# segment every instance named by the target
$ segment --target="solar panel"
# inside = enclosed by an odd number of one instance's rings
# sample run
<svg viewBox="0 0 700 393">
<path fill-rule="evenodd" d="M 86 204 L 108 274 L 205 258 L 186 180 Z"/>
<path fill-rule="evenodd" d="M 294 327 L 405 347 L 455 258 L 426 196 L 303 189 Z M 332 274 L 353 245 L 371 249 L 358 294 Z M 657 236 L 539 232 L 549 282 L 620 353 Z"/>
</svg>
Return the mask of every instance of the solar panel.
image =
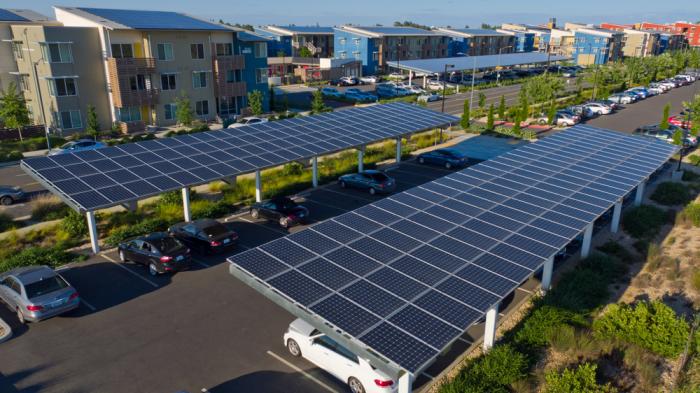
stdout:
<svg viewBox="0 0 700 393">
<path fill-rule="evenodd" d="M 182 14 L 174 12 L 161 11 L 128 10 L 118 9 L 80 8 L 80 10 L 129 27 L 135 29 L 185 30 L 213 30 L 232 31 L 224 26 L 204 21 Z"/>
<path fill-rule="evenodd" d="M 259 285 L 278 291 L 293 299 L 295 309 L 306 309 L 336 330 L 352 336 L 351 341 L 411 372 L 421 371 L 468 327 L 484 315 L 485 311 L 502 300 L 615 203 L 667 161 L 677 148 L 662 142 L 584 126 L 578 126 L 448 176 L 449 182 L 441 179 L 396 194 L 287 237 L 300 251 L 285 250 L 272 259 L 261 257 L 260 251 L 272 249 L 280 240 L 230 257 L 232 274 L 241 277 L 254 276 Z M 644 157 L 646 169 L 626 172 L 626 162 L 635 157 Z M 614 145 L 615 154 L 603 158 L 599 153 Z M 300 310 L 298 316 L 309 317 Z M 281 273 L 280 266 L 289 266 Z M 258 264 L 270 264 L 264 269 Z"/>
<path fill-rule="evenodd" d="M 11 11 L 6 9 L 0 9 L 0 21 L 24 22 L 29 21 L 28 19 L 19 15 L 18 15 Z"/>
<path fill-rule="evenodd" d="M 276 166 L 295 160 L 332 153 L 389 138 L 446 126 L 457 122 L 457 118 L 403 102 L 352 109 L 315 116 L 264 123 L 230 129 L 152 140 L 89 151 L 46 157 L 30 158 L 22 161 L 22 168 L 73 207 L 81 212 L 95 210 L 135 200 L 142 199 L 167 191 L 204 184 L 214 180 Z M 105 188 L 139 180 L 148 183 L 124 187 L 129 191 L 104 195 Z M 401 214 L 419 206 L 404 203 L 404 206 L 387 206 L 383 214 Z M 368 132 L 387 126 L 387 131 L 377 135 L 364 136 Z M 86 189 L 79 180 L 85 180 Z M 80 184 L 79 189 L 71 187 Z"/>
</svg>

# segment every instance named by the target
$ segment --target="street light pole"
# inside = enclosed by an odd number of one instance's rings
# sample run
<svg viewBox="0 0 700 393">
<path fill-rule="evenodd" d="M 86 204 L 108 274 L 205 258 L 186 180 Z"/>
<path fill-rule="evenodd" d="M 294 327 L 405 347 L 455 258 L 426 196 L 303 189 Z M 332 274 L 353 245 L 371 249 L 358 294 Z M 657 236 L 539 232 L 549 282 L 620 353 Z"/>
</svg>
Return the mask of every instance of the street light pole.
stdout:
<svg viewBox="0 0 700 393">
<path fill-rule="evenodd" d="M 398 74 L 401 75 L 400 62 L 400 51 L 401 45 L 399 41 L 397 41 L 397 66 Z M 399 89 L 399 85 L 397 80 L 396 85 L 396 95 L 398 98 L 399 92 L 398 94 Z M 397 40 L 400 40 L 400 38 L 397 38 Z"/>
<path fill-rule="evenodd" d="M 447 78 L 446 79 L 447 73 L 447 69 L 449 68 L 453 68 L 456 66 L 453 64 L 445 64 L 444 68 L 443 79 L 443 91 L 441 107 L 441 112 L 444 113 L 445 109 L 446 92 Z M 440 128 L 440 143 L 442 143 L 443 135 L 443 130 L 444 129 Z"/>
<path fill-rule="evenodd" d="M 513 47 L 512 45 L 500 48 L 499 49 L 497 61 L 497 71 L 496 85 L 499 85 L 500 75 L 500 70 L 498 70 L 499 67 L 500 69 L 500 58 L 502 51 L 502 50 L 511 48 Z"/>
<path fill-rule="evenodd" d="M 43 102 L 43 98 L 39 81 L 38 74 L 37 66 L 40 60 L 33 61 L 31 57 L 31 49 L 29 46 L 29 42 L 27 30 L 25 27 L 24 32 L 25 42 L 27 47 L 28 57 L 33 66 L 34 80 L 36 88 L 36 94 L 38 98 L 40 107 L 40 111 L 45 130 L 45 135 L 47 143 L 47 150 L 51 151 L 51 145 L 49 136 L 50 130 L 48 122 L 46 117 L 45 110 Z"/>
</svg>

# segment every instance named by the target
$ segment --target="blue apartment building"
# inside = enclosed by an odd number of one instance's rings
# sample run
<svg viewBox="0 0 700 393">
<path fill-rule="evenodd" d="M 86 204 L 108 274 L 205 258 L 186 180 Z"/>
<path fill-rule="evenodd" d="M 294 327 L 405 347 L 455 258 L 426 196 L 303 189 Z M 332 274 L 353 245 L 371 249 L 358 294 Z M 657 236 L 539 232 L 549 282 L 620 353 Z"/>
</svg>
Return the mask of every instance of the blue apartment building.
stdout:
<svg viewBox="0 0 700 393">
<path fill-rule="evenodd" d="M 516 38 L 514 34 L 501 32 L 495 30 L 485 29 L 465 29 L 439 28 L 437 31 L 450 37 L 449 48 L 450 56 L 454 57 L 459 56 L 478 56 L 511 53 L 515 52 L 516 44 Z"/>
<path fill-rule="evenodd" d="M 502 29 L 498 29 L 497 32 L 511 35 L 515 37 L 514 43 L 515 47 L 514 52 L 519 53 L 527 52 L 531 52 L 535 51 L 535 33 L 531 32 L 514 30 Z"/>
<path fill-rule="evenodd" d="M 434 31 L 410 27 L 369 27 L 343 26 L 334 29 L 334 57 L 340 59 L 355 59 L 362 62 L 363 74 L 370 74 L 388 72 L 386 61 L 395 61 L 448 57 L 449 36 Z"/>
<path fill-rule="evenodd" d="M 574 30 L 574 41 L 573 56 L 577 64 L 582 65 L 590 65 L 594 64 L 601 65 L 616 61 L 622 59 L 623 55 L 622 53 L 624 32 L 593 28 L 579 28 Z"/>
<path fill-rule="evenodd" d="M 255 32 L 259 35 L 269 38 L 268 47 L 268 57 L 279 57 L 282 55 L 292 57 L 300 57 L 300 51 L 305 47 L 312 53 L 313 57 L 328 58 L 333 56 L 333 48 L 334 42 L 333 38 L 334 30 L 332 27 L 315 26 L 279 26 L 269 25 L 256 28 Z"/>
<path fill-rule="evenodd" d="M 245 67 L 242 71 L 242 80 L 245 84 L 248 92 L 256 90 L 263 93 L 263 111 L 269 110 L 270 97 L 269 92 L 269 88 L 267 79 L 268 75 L 268 67 L 267 54 L 269 50 L 265 51 L 260 48 L 269 45 L 270 40 L 259 35 L 244 31 L 238 31 L 234 40 L 234 50 L 245 58 Z M 247 106 L 247 95 L 244 100 L 244 106 Z"/>
</svg>

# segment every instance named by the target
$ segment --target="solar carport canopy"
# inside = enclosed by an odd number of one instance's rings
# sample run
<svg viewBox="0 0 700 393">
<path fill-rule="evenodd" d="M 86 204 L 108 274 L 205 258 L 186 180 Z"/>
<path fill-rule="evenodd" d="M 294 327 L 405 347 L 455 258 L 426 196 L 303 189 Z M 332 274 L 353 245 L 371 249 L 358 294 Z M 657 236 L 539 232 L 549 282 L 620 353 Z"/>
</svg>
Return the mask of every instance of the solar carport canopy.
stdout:
<svg viewBox="0 0 700 393">
<path fill-rule="evenodd" d="M 358 108 L 318 115 L 257 124 L 230 129 L 159 139 L 76 153 L 25 159 L 20 163 L 24 170 L 75 209 L 84 212 L 113 206 L 174 190 L 204 184 L 211 181 L 280 165 L 293 161 L 331 153 L 411 133 L 449 126 L 459 119 L 404 102 Z"/>
<path fill-rule="evenodd" d="M 473 56 L 468 56 L 444 58 L 409 60 L 402 60 L 398 63 L 395 61 L 386 62 L 389 67 L 399 68 L 409 70 L 416 72 L 431 73 L 443 73 L 445 70 L 445 65 L 448 65 L 448 71 L 453 71 L 493 69 L 497 67 L 536 64 L 543 64 L 551 62 L 570 60 L 571 56 L 565 56 L 534 52 L 518 53 L 495 55 Z"/>
<path fill-rule="evenodd" d="M 388 363 L 391 369 L 419 373 L 468 328 L 500 302 L 588 226 L 663 165 L 677 149 L 663 142 L 585 126 L 578 126 L 439 179 L 391 196 L 288 236 L 228 258 L 231 273 L 292 312 L 359 353 Z"/>
</svg>

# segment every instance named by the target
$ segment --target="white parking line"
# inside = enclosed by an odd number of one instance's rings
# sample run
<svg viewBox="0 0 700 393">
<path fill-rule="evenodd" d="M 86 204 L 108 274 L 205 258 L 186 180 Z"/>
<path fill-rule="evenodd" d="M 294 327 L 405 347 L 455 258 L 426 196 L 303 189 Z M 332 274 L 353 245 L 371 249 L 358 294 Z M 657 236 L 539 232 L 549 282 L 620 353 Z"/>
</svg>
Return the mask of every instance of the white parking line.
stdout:
<svg viewBox="0 0 700 393">
<path fill-rule="evenodd" d="M 348 209 L 340 208 L 340 207 L 329 204 L 315 200 L 315 199 L 307 197 L 304 197 L 304 200 L 307 201 L 320 205 L 345 212 L 349 211 Z"/>
<path fill-rule="evenodd" d="M 435 377 L 425 372 L 420 373 L 431 380 L 434 380 L 435 378 Z"/>
<path fill-rule="evenodd" d="M 104 258 L 133 275 L 152 286 L 155 288 L 159 288 L 159 285 L 150 280 L 143 277 L 121 263 L 118 262 L 113 259 L 105 254 L 101 254 Z"/>
<path fill-rule="evenodd" d="M 295 371 L 301 373 L 305 377 L 314 382 L 328 391 L 335 393 L 339 393 L 339 392 L 318 379 L 300 368 L 289 362 L 280 356 L 276 354 L 269 350 L 268 349 L 267 354 L 268 354 L 281 362 Z"/>
<path fill-rule="evenodd" d="M 97 310 L 96 307 L 95 307 L 86 301 L 85 301 L 83 297 L 81 295 L 80 300 L 81 304 L 83 304 L 89 308 L 92 312 L 95 312 Z"/>
<path fill-rule="evenodd" d="M 193 258 L 192 261 L 200 265 L 201 266 L 207 268 L 212 266 L 206 263 Z"/>
<path fill-rule="evenodd" d="M 329 189 L 323 190 L 326 191 L 341 195 L 345 197 L 351 197 L 365 200 L 370 202 L 374 202 L 377 200 L 364 197 L 358 195 L 347 193 L 345 193 Z"/>
<path fill-rule="evenodd" d="M 533 292 L 529 290 L 525 289 L 521 287 L 519 287 L 516 289 L 524 292 L 525 292 L 529 294 L 533 294 Z"/>
<path fill-rule="evenodd" d="M 284 236 L 289 235 L 289 233 L 284 231 L 273 228 L 258 222 L 255 222 L 246 218 L 240 217 L 239 216 L 239 220 L 257 225 L 268 230 L 281 234 L 286 235 Z"/>
</svg>

